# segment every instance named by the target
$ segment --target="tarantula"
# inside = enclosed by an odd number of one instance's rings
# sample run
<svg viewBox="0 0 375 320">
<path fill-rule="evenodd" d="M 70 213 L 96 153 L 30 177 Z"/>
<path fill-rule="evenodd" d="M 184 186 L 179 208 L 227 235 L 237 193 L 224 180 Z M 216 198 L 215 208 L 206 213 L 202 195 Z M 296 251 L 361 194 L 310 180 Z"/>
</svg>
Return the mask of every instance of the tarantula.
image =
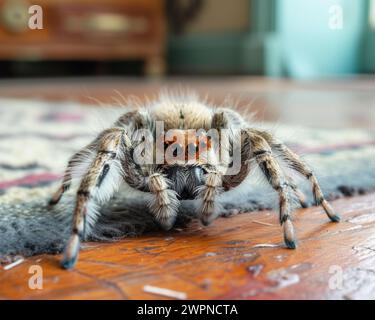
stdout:
<svg viewBox="0 0 375 320">
<path fill-rule="evenodd" d="M 295 193 L 302 207 L 306 206 L 304 195 L 297 187 L 292 178 L 284 172 L 279 162 L 280 157 L 292 169 L 310 181 L 316 204 L 322 206 L 330 219 L 337 222 L 340 218 L 325 199 L 317 180 L 310 168 L 292 151 L 268 132 L 254 128 L 237 112 L 229 108 L 211 107 L 197 98 L 184 96 L 179 97 L 161 96 L 158 100 L 142 108 L 137 108 L 124 114 L 109 128 L 100 133 L 96 139 L 72 156 L 68 164 L 61 186 L 50 200 L 50 205 L 56 205 L 64 193 L 70 188 L 75 169 L 79 166 L 82 173 L 77 193 L 73 219 L 72 233 L 66 246 L 62 263 L 63 268 L 72 268 L 77 260 L 81 240 L 94 224 L 99 214 L 96 207 L 108 202 L 121 185 L 146 193 L 150 196 L 149 209 L 157 223 L 167 231 L 174 226 L 180 200 L 189 199 L 198 199 L 198 216 L 203 225 L 208 225 L 221 213 L 217 198 L 221 193 L 240 185 L 256 165 L 260 168 L 268 182 L 277 193 L 279 198 L 279 221 L 283 228 L 284 240 L 287 247 L 292 249 L 296 248 L 295 234 L 291 218 L 290 193 Z"/>
</svg>

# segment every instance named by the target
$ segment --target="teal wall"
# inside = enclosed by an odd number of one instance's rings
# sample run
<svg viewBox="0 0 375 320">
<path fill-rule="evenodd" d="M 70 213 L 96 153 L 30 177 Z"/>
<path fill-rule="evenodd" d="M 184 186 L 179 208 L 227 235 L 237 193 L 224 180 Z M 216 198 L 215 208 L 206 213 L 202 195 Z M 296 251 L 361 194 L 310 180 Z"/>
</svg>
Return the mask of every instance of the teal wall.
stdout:
<svg viewBox="0 0 375 320">
<path fill-rule="evenodd" d="M 277 29 L 280 40 L 283 68 L 286 74 L 296 78 L 310 78 L 343 75 L 358 73 L 361 67 L 361 58 L 364 38 L 366 15 L 366 4 L 364 0 L 282 0 L 277 9 Z M 329 23 L 336 15 L 337 11 L 333 12 L 335 4 L 342 8 L 342 29 L 332 29 Z"/>
<path fill-rule="evenodd" d="M 375 30 L 369 31 L 371 30 L 369 30 L 366 35 L 364 46 L 363 62 L 362 67 L 362 71 L 366 73 L 375 73 Z"/>
<path fill-rule="evenodd" d="M 375 29 L 370 29 L 370 27 L 369 26 L 365 32 L 365 35 L 363 55 L 362 71 L 368 73 L 375 73 Z M 369 0 L 365 0 L 367 1 L 367 12 L 369 8 Z"/>
<path fill-rule="evenodd" d="M 267 36 L 271 35 L 274 21 L 274 4 L 276 0 L 250 0 L 250 22 L 247 31 L 236 33 L 225 33 L 217 35 L 206 34 L 196 35 L 169 36 L 168 61 L 170 71 L 180 73 L 197 73 L 222 74 L 227 73 L 234 74 L 263 74 L 267 72 L 267 56 L 264 48 L 273 46 L 273 38 Z"/>
<path fill-rule="evenodd" d="M 170 71 L 179 73 L 238 74 L 258 74 L 272 76 L 288 76 L 296 78 L 316 78 L 347 75 L 364 71 L 375 71 L 375 31 L 370 32 L 368 26 L 368 0 L 250 0 L 251 24 L 246 32 L 214 35 L 207 34 L 195 35 L 170 36 L 168 52 Z M 343 30 L 333 30 L 329 28 L 329 19 L 333 17 L 330 8 L 334 5 L 340 5 L 343 10 Z"/>
</svg>

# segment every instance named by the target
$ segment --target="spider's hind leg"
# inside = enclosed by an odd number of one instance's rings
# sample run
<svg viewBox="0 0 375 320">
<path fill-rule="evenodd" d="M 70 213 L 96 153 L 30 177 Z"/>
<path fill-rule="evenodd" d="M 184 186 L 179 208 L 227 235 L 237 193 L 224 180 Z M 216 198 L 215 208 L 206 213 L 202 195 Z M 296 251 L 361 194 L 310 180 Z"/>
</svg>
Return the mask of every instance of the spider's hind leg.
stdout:
<svg viewBox="0 0 375 320">
<path fill-rule="evenodd" d="M 49 206 L 53 206 L 57 204 L 61 199 L 64 193 L 68 191 L 70 189 L 72 181 L 72 171 L 73 167 L 88 155 L 90 154 L 94 147 L 94 143 L 91 144 L 75 153 L 70 159 L 68 163 L 67 167 L 64 173 L 63 180 L 60 186 L 52 196 L 48 203 Z"/>
<path fill-rule="evenodd" d="M 339 222 L 341 218 L 334 210 L 325 198 L 317 180 L 311 169 L 305 164 L 303 162 L 296 154 L 283 144 L 279 143 L 272 146 L 277 149 L 288 163 L 291 168 L 299 173 L 309 180 L 312 186 L 312 190 L 316 205 L 322 205 L 322 206 L 330 220 L 334 222 Z"/>
<path fill-rule="evenodd" d="M 244 141 L 244 150 L 247 150 L 247 156 L 248 160 L 254 158 L 270 184 L 279 196 L 279 215 L 280 223 L 283 227 L 284 241 L 287 247 L 291 249 L 296 249 L 296 241 L 294 229 L 291 219 L 290 195 L 289 194 L 290 188 L 288 180 L 285 176 L 274 155 L 270 146 L 264 138 L 252 130 L 246 130 L 243 135 Z"/>
<path fill-rule="evenodd" d="M 287 183 L 291 189 L 292 189 L 298 200 L 302 208 L 307 208 L 308 206 L 305 194 L 299 189 L 291 177 L 287 177 L 288 182 Z"/>
</svg>

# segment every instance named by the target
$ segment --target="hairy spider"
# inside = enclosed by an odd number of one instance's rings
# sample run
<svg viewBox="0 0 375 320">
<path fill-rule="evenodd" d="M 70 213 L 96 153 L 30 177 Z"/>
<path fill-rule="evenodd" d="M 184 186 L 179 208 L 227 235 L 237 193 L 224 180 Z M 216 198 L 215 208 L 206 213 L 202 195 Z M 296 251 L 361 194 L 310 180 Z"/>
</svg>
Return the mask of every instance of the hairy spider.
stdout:
<svg viewBox="0 0 375 320">
<path fill-rule="evenodd" d="M 99 214 L 97 207 L 109 201 L 121 184 L 149 195 L 149 209 L 160 226 L 167 230 L 173 227 L 178 210 L 180 200 L 196 198 L 199 203 L 198 216 L 203 225 L 209 225 L 220 213 L 220 207 L 217 200 L 219 194 L 240 185 L 249 174 L 253 166 L 258 166 L 279 197 L 279 219 L 283 229 L 285 245 L 293 250 L 296 246 L 294 230 L 291 218 L 290 191 L 296 195 L 302 207 L 306 207 L 303 193 L 297 188 L 293 180 L 282 168 L 279 163 L 280 157 L 292 169 L 310 181 L 316 203 L 321 205 L 330 219 L 336 222 L 340 220 L 324 197 L 317 180 L 310 168 L 292 151 L 268 132 L 254 128 L 238 113 L 232 109 L 211 107 L 194 96 L 186 96 L 174 97 L 162 95 L 152 104 L 125 113 L 108 129 L 101 132 L 95 140 L 72 156 L 69 162 L 60 187 L 50 201 L 50 205 L 56 205 L 64 194 L 70 187 L 75 170 L 79 167 L 83 172 L 77 193 L 73 219 L 72 233 L 66 247 L 62 264 L 64 268 L 72 268 L 77 260 L 81 239 L 89 233 Z"/>
</svg>

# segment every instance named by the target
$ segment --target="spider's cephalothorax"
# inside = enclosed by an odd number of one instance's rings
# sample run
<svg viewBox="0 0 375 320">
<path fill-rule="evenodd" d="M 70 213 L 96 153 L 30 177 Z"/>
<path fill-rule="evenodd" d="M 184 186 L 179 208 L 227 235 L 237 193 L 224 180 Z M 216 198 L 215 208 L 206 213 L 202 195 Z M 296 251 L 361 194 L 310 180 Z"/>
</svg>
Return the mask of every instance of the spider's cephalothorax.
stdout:
<svg viewBox="0 0 375 320">
<path fill-rule="evenodd" d="M 159 100 L 150 105 L 123 114 L 112 127 L 100 133 L 96 139 L 74 155 L 69 162 L 61 186 L 53 196 L 49 205 L 57 204 L 63 194 L 71 185 L 72 177 L 78 170 L 82 172 L 76 198 L 76 203 L 73 219 L 72 234 L 67 244 L 62 266 L 66 268 L 72 267 L 77 259 L 81 238 L 89 232 L 97 218 L 98 212 L 95 208 L 108 202 L 121 185 L 149 194 L 149 208 L 156 221 L 165 229 L 173 227 L 178 211 L 180 199 L 197 199 L 199 205 L 198 216 L 203 224 L 208 226 L 221 212 L 216 198 L 221 193 L 239 185 L 250 174 L 251 166 L 258 165 L 269 183 L 279 195 L 279 219 L 283 228 L 285 245 L 290 248 L 296 248 L 294 230 L 291 220 L 290 191 L 294 192 L 303 207 L 305 204 L 304 195 L 298 189 L 290 176 L 285 173 L 278 162 L 280 158 L 292 169 L 310 181 L 316 204 L 321 204 L 331 221 L 339 221 L 339 217 L 324 198 L 316 178 L 307 165 L 302 162 L 298 156 L 267 132 L 253 128 L 241 115 L 231 109 L 210 107 L 196 98 L 186 97 L 174 98 L 162 96 Z M 235 162 L 239 163 L 238 170 L 230 170 Z M 236 143 L 240 145 L 238 152 L 234 152 Z"/>
</svg>

